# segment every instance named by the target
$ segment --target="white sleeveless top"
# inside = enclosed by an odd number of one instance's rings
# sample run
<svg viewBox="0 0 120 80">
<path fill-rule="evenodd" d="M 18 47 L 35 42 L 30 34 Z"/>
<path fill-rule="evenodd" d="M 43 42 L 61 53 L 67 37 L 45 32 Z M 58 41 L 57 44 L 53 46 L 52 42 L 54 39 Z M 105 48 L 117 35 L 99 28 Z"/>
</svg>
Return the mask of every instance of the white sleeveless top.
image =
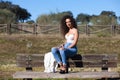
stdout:
<svg viewBox="0 0 120 80">
<path fill-rule="evenodd" d="M 65 35 L 65 37 L 68 43 L 73 43 L 74 41 L 74 34 L 68 34 L 70 35 Z"/>
</svg>

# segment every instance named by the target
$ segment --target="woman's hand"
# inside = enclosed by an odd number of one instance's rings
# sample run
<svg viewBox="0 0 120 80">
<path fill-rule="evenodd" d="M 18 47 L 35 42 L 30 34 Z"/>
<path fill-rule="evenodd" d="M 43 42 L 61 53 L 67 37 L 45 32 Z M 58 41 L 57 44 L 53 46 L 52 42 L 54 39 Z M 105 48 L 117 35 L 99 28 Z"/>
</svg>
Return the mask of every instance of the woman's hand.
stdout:
<svg viewBox="0 0 120 80">
<path fill-rule="evenodd" d="M 60 45 L 59 49 L 62 50 L 64 50 L 64 44 Z"/>
<path fill-rule="evenodd" d="M 64 47 L 62 47 L 58 49 L 63 50 L 64 50 Z"/>
</svg>

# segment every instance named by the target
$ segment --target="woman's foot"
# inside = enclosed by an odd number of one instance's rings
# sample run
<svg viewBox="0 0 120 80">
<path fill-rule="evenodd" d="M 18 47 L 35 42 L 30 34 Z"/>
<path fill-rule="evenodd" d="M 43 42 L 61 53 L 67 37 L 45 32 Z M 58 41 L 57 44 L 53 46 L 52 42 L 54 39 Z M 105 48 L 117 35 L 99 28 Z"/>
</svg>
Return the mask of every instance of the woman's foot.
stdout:
<svg viewBox="0 0 120 80">
<path fill-rule="evenodd" d="M 62 70 L 63 66 L 63 65 L 64 64 L 60 63 L 59 62 L 60 70 Z"/>
<path fill-rule="evenodd" d="M 68 69 L 66 65 L 64 65 L 60 68 L 60 72 L 58 73 L 63 74 L 68 73 Z"/>
</svg>

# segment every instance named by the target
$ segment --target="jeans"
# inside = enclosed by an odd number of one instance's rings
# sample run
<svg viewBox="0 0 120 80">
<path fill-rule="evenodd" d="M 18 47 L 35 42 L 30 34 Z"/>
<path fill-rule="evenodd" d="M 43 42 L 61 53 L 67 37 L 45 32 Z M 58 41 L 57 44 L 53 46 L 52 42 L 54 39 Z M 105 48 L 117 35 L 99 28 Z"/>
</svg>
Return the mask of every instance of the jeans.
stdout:
<svg viewBox="0 0 120 80">
<path fill-rule="evenodd" d="M 52 48 L 51 51 L 55 59 L 58 63 L 63 63 L 63 65 L 67 65 L 67 58 L 70 57 L 75 56 L 73 55 L 77 54 L 77 47 L 75 46 L 71 48 L 68 48 L 69 45 L 71 45 L 71 43 L 66 43 L 64 46 L 65 49 L 61 50 L 59 48 L 55 47 Z"/>
</svg>

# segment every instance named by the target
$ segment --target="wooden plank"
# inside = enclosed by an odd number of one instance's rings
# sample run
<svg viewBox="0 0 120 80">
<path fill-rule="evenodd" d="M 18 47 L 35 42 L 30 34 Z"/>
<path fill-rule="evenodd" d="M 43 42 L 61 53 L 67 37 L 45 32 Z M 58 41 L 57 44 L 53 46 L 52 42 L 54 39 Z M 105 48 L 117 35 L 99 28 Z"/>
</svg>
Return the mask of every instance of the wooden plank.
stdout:
<svg viewBox="0 0 120 80">
<path fill-rule="evenodd" d="M 43 67 L 44 66 L 44 62 L 42 61 L 31 61 L 29 62 L 17 61 L 17 66 L 20 67 Z"/>
<path fill-rule="evenodd" d="M 71 62 L 69 61 L 70 68 L 71 67 L 117 67 L 117 63 L 115 62 L 108 62 L 107 64 L 103 64 L 103 62 L 80 62 L 82 61 L 78 62 L 80 61 L 75 62 Z M 29 62 L 17 61 L 17 66 L 22 67 L 44 67 L 44 63 L 43 60 L 41 61 L 35 61 L 37 62 L 33 61 Z"/>
<path fill-rule="evenodd" d="M 83 62 L 83 67 L 102 67 L 100 68 L 105 67 L 117 67 L 117 63 L 113 62 L 108 62 L 105 64 L 102 62 Z"/>
<path fill-rule="evenodd" d="M 16 60 L 19 61 L 24 61 L 31 60 L 36 61 L 45 59 L 44 58 L 44 54 L 17 54 L 17 56 Z"/>
<path fill-rule="evenodd" d="M 16 63 L 18 67 L 43 67 L 44 65 L 44 54 L 17 54 Z"/>
<path fill-rule="evenodd" d="M 105 64 L 102 62 L 91 62 L 87 61 L 89 62 L 69 62 L 69 66 L 72 67 L 117 67 L 117 63 L 115 62 L 108 62 Z"/>
<path fill-rule="evenodd" d="M 77 55 L 71 58 L 69 58 L 68 63 L 69 61 L 69 66 L 76 67 L 117 67 L 117 54 L 81 54 L 83 55 L 78 54 Z M 17 54 L 17 66 L 22 67 L 43 67 L 44 65 L 44 54 Z"/>
<path fill-rule="evenodd" d="M 69 59 L 76 61 L 74 60 L 78 60 L 81 61 L 79 60 L 86 61 L 99 61 L 103 60 L 116 61 L 116 63 L 118 59 L 118 55 L 116 54 L 84 54 L 80 55 L 82 54 L 78 54 L 74 56 Z"/>
<path fill-rule="evenodd" d="M 96 61 L 103 60 L 110 60 L 108 61 L 113 60 L 117 60 L 117 56 L 119 55 L 116 54 L 84 54 L 82 55 L 82 59 L 83 61 L 88 60 L 86 61 L 91 60 L 98 60 Z"/>
<path fill-rule="evenodd" d="M 69 64 L 68 62 L 69 67 L 70 66 L 77 67 L 117 67 L 117 62 L 118 58 L 117 60 L 117 54 L 81 54 L 83 55 L 78 54 L 73 57 L 68 59 Z"/>
<path fill-rule="evenodd" d="M 103 72 L 73 72 L 66 74 L 52 73 L 37 72 L 33 72 L 29 71 L 27 72 L 16 72 L 13 76 L 13 78 L 116 78 L 120 77 L 119 74 L 120 73 L 114 72 L 105 72 L 107 71 Z"/>
</svg>

